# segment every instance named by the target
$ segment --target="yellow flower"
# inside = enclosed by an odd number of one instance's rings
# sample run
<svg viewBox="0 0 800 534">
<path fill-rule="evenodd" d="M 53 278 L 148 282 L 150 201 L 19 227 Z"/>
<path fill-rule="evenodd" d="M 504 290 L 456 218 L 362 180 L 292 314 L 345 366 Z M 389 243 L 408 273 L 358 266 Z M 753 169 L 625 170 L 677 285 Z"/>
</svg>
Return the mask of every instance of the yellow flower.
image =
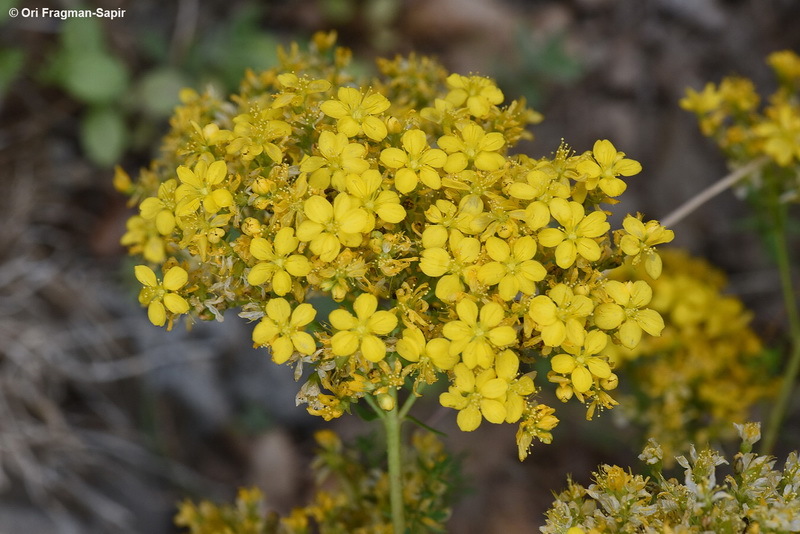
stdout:
<svg viewBox="0 0 800 534">
<path fill-rule="evenodd" d="M 569 375 L 575 393 L 584 393 L 591 389 L 595 379 L 606 379 L 612 376 L 611 368 L 606 360 L 595 355 L 600 353 L 605 347 L 607 343 L 607 335 L 599 330 L 592 330 L 585 337 L 582 343 L 563 347 L 568 354 L 562 353 L 551 357 L 551 367 L 554 372 L 563 375 Z"/>
<path fill-rule="evenodd" d="M 505 380 L 496 377 L 495 369 L 485 369 L 477 373 L 463 363 L 458 363 L 453 370 L 455 379 L 447 392 L 440 394 L 440 402 L 442 406 L 458 410 L 457 423 L 461 430 L 467 432 L 477 429 L 481 423 L 483 418 L 492 423 L 497 424 L 504 422 L 506 415 L 506 410 L 504 402 L 508 384 Z"/>
<path fill-rule="evenodd" d="M 506 381 L 508 386 L 504 403 L 506 411 L 505 423 L 516 423 L 522 416 L 525 408 L 526 398 L 536 390 L 532 379 L 529 375 L 524 375 L 518 378 L 517 376 L 519 368 L 519 357 L 514 351 L 506 349 L 498 354 L 495 361 L 495 370 L 497 377 Z"/>
<path fill-rule="evenodd" d="M 363 132 L 366 136 L 375 141 L 381 141 L 387 136 L 387 129 L 385 123 L 374 115 L 380 115 L 390 107 L 390 102 L 383 95 L 375 93 L 371 95 L 368 90 L 364 95 L 360 90 L 350 87 L 340 87 L 337 93 L 338 100 L 331 100 L 321 103 L 320 108 L 323 113 L 337 120 L 338 131 L 349 137 L 354 137 Z"/>
<path fill-rule="evenodd" d="M 627 215 L 623 222 L 623 227 L 626 233 L 620 240 L 620 248 L 626 255 L 631 256 L 633 265 L 638 264 L 644 255 L 645 262 L 644 266 L 647 273 L 651 278 L 656 279 L 660 276 L 662 269 L 662 260 L 654 248 L 655 245 L 671 242 L 674 238 L 674 232 L 662 226 L 656 221 L 652 220 L 644 224 L 640 218 Z"/>
<path fill-rule="evenodd" d="M 387 223 L 398 223 L 406 218 L 406 211 L 401 205 L 397 192 L 379 189 L 383 181 L 380 172 L 372 168 L 360 175 L 350 174 L 346 181 L 348 193 L 360 202 L 362 208 L 370 214 L 374 214 Z M 374 216 L 371 216 L 371 225 L 365 232 L 371 231 L 374 227 Z"/>
<path fill-rule="evenodd" d="M 497 88 L 490 78 L 478 76 L 464 76 L 454 73 L 447 77 L 447 84 L 450 90 L 445 99 L 456 107 L 466 105 L 472 115 L 478 118 L 483 118 L 489 115 L 492 107 L 503 102 L 504 96 L 501 90 Z"/>
<path fill-rule="evenodd" d="M 615 197 L 621 195 L 628 186 L 616 176 L 632 176 L 641 172 L 642 168 L 639 162 L 624 157 L 625 153 L 619 152 L 609 140 L 599 140 L 594 143 L 592 152 L 593 160 L 584 160 L 577 165 L 577 171 L 586 174 L 585 186 L 587 190 L 592 190 L 598 187 L 609 197 Z"/>
<path fill-rule="evenodd" d="M 319 255 L 322 261 L 329 262 L 335 259 L 341 249 L 341 245 L 352 247 L 360 245 L 363 238 L 361 233 L 369 230 L 370 218 L 367 212 L 357 207 L 357 201 L 345 193 L 339 193 L 332 204 L 322 196 L 314 195 L 307 199 L 304 204 L 304 212 L 308 220 L 302 222 L 297 230 L 297 238 L 303 242 L 310 242 L 309 247 L 313 253 Z"/>
<path fill-rule="evenodd" d="M 457 230 L 452 230 L 449 236 L 448 244 L 452 255 L 444 248 L 444 244 L 425 249 L 420 256 L 420 270 L 425 274 L 432 277 L 442 277 L 438 280 L 435 290 L 436 297 L 444 301 L 453 301 L 465 290 L 462 279 L 469 279 L 478 268 L 475 263 L 480 254 L 481 248 L 480 242 L 477 238 L 467 237 Z M 432 239 L 430 244 L 440 244 Z"/>
<path fill-rule="evenodd" d="M 181 182 L 174 193 L 177 204 L 175 212 L 177 216 L 182 217 L 192 214 L 202 205 L 205 211 L 210 214 L 216 213 L 222 208 L 233 206 L 233 197 L 230 191 L 225 187 L 217 188 L 227 176 L 227 167 L 224 161 L 215 161 L 209 165 L 203 160 L 199 160 L 193 170 L 183 165 L 178 167 L 177 174 Z"/>
<path fill-rule="evenodd" d="M 785 167 L 800 159 L 800 113 L 796 107 L 785 103 L 766 109 L 766 119 L 754 127 L 753 131 L 764 140 L 763 151 L 780 165 Z"/>
<path fill-rule="evenodd" d="M 529 236 L 525 236 L 513 241 L 513 247 L 508 245 L 506 241 L 496 237 L 489 237 L 486 242 L 486 249 L 489 256 L 494 260 L 481 266 L 477 273 L 478 278 L 481 282 L 490 286 L 498 284 L 498 293 L 503 300 L 511 301 L 520 292 L 527 295 L 532 295 L 536 291 L 535 282 L 543 280 L 547 273 L 543 266 L 537 261 L 533 260 L 536 250 L 536 244 L 533 238 Z"/>
<path fill-rule="evenodd" d="M 288 106 L 296 107 L 304 104 L 308 95 L 326 92 L 331 88 L 331 84 L 328 80 L 320 79 L 310 79 L 306 76 L 298 77 L 295 73 L 287 73 L 278 74 L 277 78 L 282 88 L 282 92 L 276 95 L 271 105 L 273 109 L 282 108 Z"/>
<path fill-rule="evenodd" d="M 574 344 L 578 344 L 584 334 L 584 325 L 587 317 L 592 313 L 594 306 L 590 298 L 582 295 L 575 295 L 569 287 L 563 283 L 557 285 L 545 295 L 536 296 L 531 301 L 529 307 L 529 315 L 537 324 L 537 328 L 541 331 L 542 340 L 546 346 L 556 347 L 562 344 L 566 340 Z"/>
<path fill-rule="evenodd" d="M 165 240 L 157 228 L 155 219 L 148 220 L 138 215 L 133 215 L 126 222 L 126 231 L 120 239 L 120 244 L 129 248 L 131 254 L 142 254 L 145 260 L 154 263 L 163 263 L 166 259 Z"/>
<path fill-rule="evenodd" d="M 609 230 L 610 226 L 606 221 L 606 215 L 601 211 L 594 211 L 586 216 L 583 206 L 579 203 L 558 198 L 553 198 L 550 203 L 550 208 L 552 215 L 562 226 L 561 228 L 547 228 L 540 231 L 538 235 L 539 242 L 545 247 L 556 247 L 555 253 L 557 265 L 562 268 L 568 268 L 573 265 L 578 254 L 589 261 L 596 261 L 602 256 L 600 247 L 594 238 L 601 236 Z"/>
<path fill-rule="evenodd" d="M 163 327 L 167 318 L 167 310 L 174 314 L 183 314 L 189 311 L 189 303 L 177 293 L 188 281 L 188 274 L 183 268 L 176 266 L 169 269 L 165 274 L 163 282 L 159 282 L 154 272 L 150 267 L 143 265 L 137 265 L 134 269 L 136 278 L 144 286 L 140 292 L 139 297 L 140 304 L 148 307 L 148 317 L 152 324 Z"/>
<path fill-rule="evenodd" d="M 450 349 L 450 355 L 461 354 L 465 365 L 470 369 L 480 366 L 487 369 L 493 366 L 495 356 L 495 350 L 514 344 L 517 339 L 517 333 L 513 327 L 506 325 L 499 325 L 505 317 L 503 307 L 494 302 L 487 303 L 479 310 L 477 304 L 464 298 L 456 306 L 456 311 L 460 320 L 450 321 L 444 325 L 442 332 L 445 337 L 451 340 Z"/>
<path fill-rule="evenodd" d="M 175 206 L 175 193 L 177 186 L 177 181 L 174 179 L 169 179 L 159 186 L 157 197 L 149 197 L 143 200 L 139 207 L 141 215 L 144 219 L 154 219 L 157 230 L 162 235 L 167 235 L 171 234 L 175 227 L 176 223 L 174 214 Z"/>
<path fill-rule="evenodd" d="M 447 162 L 447 154 L 439 149 L 432 149 L 428 145 L 424 131 L 417 129 L 405 131 L 401 139 L 403 149 L 392 147 L 384 149 L 380 155 L 380 161 L 388 168 L 395 169 L 395 187 L 401 194 L 412 192 L 420 180 L 425 185 L 433 189 L 438 189 L 442 186 L 439 173 L 436 169 L 441 167 Z"/>
<path fill-rule="evenodd" d="M 349 312 L 343 309 L 333 310 L 328 317 L 332 327 L 339 331 L 331 337 L 331 347 L 335 356 L 349 356 L 359 350 L 366 359 L 373 362 L 381 361 L 385 357 L 386 347 L 384 341 L 377 335 L 387 335 L 396 327 L 398 320 L 394 313 L 382 310 L 377 312 L 378 300 L 373 294 L 363 293 L 356 298 L 353 304 L 354 316 Z"/>
<path fill-rule="evenodd" d="M 247 162 L 264 153 L 275 163 L 280 163 L 283 158 L 283 151 L 273 141 L 289 136 L 292 132 L 291 126 L 285 121 L 275 119 L 281 115 L 279 110 L 268 109 L 238 115 L 233 118 L 234 126 L 233 134 L 234 138 L 227 146 L 227 155 L 238 155 Z"/>
<path fill-rule="evenodd" d="M 288 301 L 282 298 L 268 300 L 266 307 L 266 314 L 254 329 L 252 336 L 255 346 L 270 346 L 273 361 L 279 364 L 286 362 L 295 351 L 305 355 L 311 355 L 316 348 L 316 344 L 312 336 L 304 331 L 304 327 L 313 321 L 316 315 L 316 311 L 311 304 L 305 303 L 299 304 L 293 311 Z"/>
<path fill-rule="evenodd" d="M 286 295 L 292 288 L 292 276 L 296 277 L 308 275 L 312 267 L 310 262 L 305 256 L 298 254 L 292 254 L 297 248 L 299 241 L 294 235 L 294 229 L 285 226 L 278 231 L 272 243 L 261 237 L 254 238 L 250 244 L 250 252 L 255 258 L 262 260 L 253 267 L 248 274 L 247 279 L 250 285 L 257 286 L 271 280 L 273 292 L 280 296 Z"/>
<path fill-rule="evenodd" d="M 397 343 L 396 348 L 398 354 L 407 360 L 413 362 L 418 362 L 422 358 L 428 357 L 438 369 L 445 370 L 450 370 L 455 366 L 459 359 L 457 354 L 451 355 L 449 351 L 450 342 L 444 338 L 434 338 L 427 342 L 423 333 L 419 328 L 413 327 L 404 329 L 402 338 Z"/>
<path fill-rule="evenodd" d="M 772 52 L 767 58 L 767 62 L 772 68 L 781 82 L 790 86 L 794 86 L 800 78 L 800 57 L 794 51 L 788 50 Z"/>
<path fill-rule="evenodd" d="M 309 185 L 318 189 L 327 189 L 330 185 L 342 192 L 345 188 L 345 178 L 348 173 L 360 174 L 369 169 L 369 163 L 364 158 L 368 149 L 362 144 L 349 142 L 347 136 L 342 133 L 335 134 L 327 130 L 320 133 L 318 141 L 318 150 L 321 156 L 307 156 L 300 163 L 300 172 L 310 172 Z"/>
<path fill-rule="evenodd" d="M 611 330 L 619 328 L 619 335 L 621 343 L 626 347 L 632 349 L 638 345 L 642 335 L 643 330 L 653 336 L 659 336 L 664 327 L 664 321 L 657 311 L 644 307 L 652 300 L 652 289 L 645 281 L 639 280 L 625 283 L 614 280 L 608 280 L 604 287 L 605 292 L 613 301 L 598 305 L 594 311 L 595 324 L 604 330 Z"/>
<path fill-rule="evenodd" d="M 471 162 L 477 170 L 492 171 L 500 169 L 505 163 L 505 158 L 498 151 L 502 149 L 505 144 L 505 140 L 500 132 L 486 133 L 482 127 L 472 121 L 458 127 L 460 136 L 452 135 L 441 136 L 438 141 L 439 147 L 449 154 L 443 169 L 449 173 L 458 173 L 465 169 Z"/>
</svg>

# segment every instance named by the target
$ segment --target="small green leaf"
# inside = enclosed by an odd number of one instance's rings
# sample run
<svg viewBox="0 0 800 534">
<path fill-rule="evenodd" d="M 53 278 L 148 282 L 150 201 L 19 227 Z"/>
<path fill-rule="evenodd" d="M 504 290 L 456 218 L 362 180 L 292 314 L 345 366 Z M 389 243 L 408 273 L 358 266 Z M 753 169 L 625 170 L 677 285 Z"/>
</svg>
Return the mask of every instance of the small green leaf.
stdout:
<svg viewBox="0 0 800 534">
<path fill-rule="evenodd" d="M 165 117 L 171 114 L 175 106 L 179 104 L 179 91 L 190 83 L 178 70 L 165 67 L 155 69 L 144 75 L 138 85 L 137 90 L 140 108 L 147 113 L 156 117 Z"/>
<path fill-rule="evenodd" d="M 63 59 L 65 63 L 61 71 L 62 83 L 64 87 L 71 95 L 84 102 L 101 104 L 110 102 L 122 95 L 128 85 L 128 73 L 124 64 L 118 59 L 103 52 L 92 50 L 74 51 L 67 53 Z"/>
<path fill-rule="evenodd" d="M 65 50 L 72 52 L 84 52 L 92 51 L 101 53 L 105 51 L 105 42 L 101 25 L 99 21 L 93 18 L 67 18 L 61 27 L 61 41 Z"/>
<path fill-rule="evenodd" d="M 105 107 L 92 110 L 85 116 L 81 124 L 81 142 L 88 158 L 93 162 L 101 166 L 109 167 L 119 160 L 127 144 L 127 131 L 124 119 L 119 112 L 110 108 Z"/>
</svg>

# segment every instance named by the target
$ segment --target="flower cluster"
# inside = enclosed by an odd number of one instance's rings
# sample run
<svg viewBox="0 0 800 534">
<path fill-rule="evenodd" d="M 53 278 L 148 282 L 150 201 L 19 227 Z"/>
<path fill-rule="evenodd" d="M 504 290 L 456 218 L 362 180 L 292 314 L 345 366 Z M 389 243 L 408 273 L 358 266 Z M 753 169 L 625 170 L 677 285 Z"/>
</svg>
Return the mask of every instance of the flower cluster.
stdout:
<svg viewBox="0 0 800 534">
<path fill-rule="evenodd" d="M 672 240 L 672 232 L 654 222 L 631 216 L 613 233 L 606 210 L 626 188 L 625 178 L 638 174 L 642 167 L 605 139 L 580 154 L 563 145 L 551 156 L 537 159 L 508 152 L 541 117 L 518 99 L 504 105 L 504 95 L 488 77 L 449 74 L 432 60 L 413 56 L 379 61 L 380 77 L 355 80 L 348 72 L 349 51 L 335 47 L 333 34 L 318 34 L 306 53 L 295 46 L 281 51 L 278 69 L 246 75 L 239 93 L 225 102 L 210 94 L 184 91 L 161 157 L 132 184 L 120 170 L 115 181 L 140 206 L 122 240 L 132 251 L 166 272 L 164 284 L 143 274 L 153 322 L 169 326 L 184 313 L 203 319 L 220 318 L 223 310 L 240 307 L 242 316 L 255 322 L 253 344 L 269 348 L 275 361 L 295 366 L 298 377 L 311 368 L 297 398 L 325 420 L 340 416 L 362 397 L 373 397 L 383 409 L 393 410 L 396 390 L 408 384 L 415 394 L 444 376 L 451 382 L 440 403 L 458 411 L 458 425 L 467 432 L 485 421 L 519 424 L 520 455 L 524 457 L 533 438 L 548 442 L 557 420 L 551 408 L 537 403 L 534 361 L 549 359 L 548 379 L 563 402 L 575 398 L 587 405 L 588 415 L 617 403 L 610 394 L 619 382 L 606 353 L 613 345 L 636 346 L 644 333 L 658 336 L 664 323 L 648 305 L 649 284 L 609 281 L 603 273 L 627 260 L 643 261 L 654 278 L 662 266 L 653 247 Z M 170 274 L 180 267 L 186 278 Z"/>
<path fill-rule="evenodd" d="M 668 459 L 684 451 L 690 442 L 704 443 L 727 436 L 732 430 L 731 423 L 741 423 L 748 419 L 754 405 L 776 391 L 776 386 L 763 362 L 763 349 L 759 338 L 749 325 L 752 315 L 738 298 L 723 293 L 726 282 L 723 274 L 703 260 L 674 249 L 666 249 L 660 252 L 664 262 L 663 276 L 652 283 L 652 296 L 649 285 L 641 285 L 641 280 L 615 283 L 620 288 L 627 284 L 631 290 L 628 305 L 638 300 L 647 300 L 651 308 L 664 317 L 666 325 L 658 339 L 645 338 L 634 349 L 624 344 L 613 347 L 609 353 L 632 391 L 619 413 L 646 427 L 645 435 L 656 439 L 662 446 Z M 624 266 L 610 276 L 628 279 L 645 276 L 642 270 Z M 606 312 L 595 311 L 596 321 L 605 321 Z M 637 320 L 628 315 L 627 321 Z"/>
<path fill-rule="evenodd" d="M 737 165 L 761 158 L 766 158 L 774 168 L 772 173 L 779 177 L 781 197 L 786 200 L 800 201 L 800 186 L 797 169 L 800 164 L 800 57 L 793 51 L 786 50 L 772 53 L 767 57 L 767 62 L 774 72 L 778 81 L 778 89 L 768 98 L 768 102 L 760 109 L 761 99 L 750 79 L 735 77 L 727 77 L 718 84 L 708 83 L 700 92 L 690 89 L 680 103 L 681 107 L 696 114 L 703 135 L 713 137 L 732 162 Z M 762 173 L 757 173 L 750 184 L 751 188 L 759 189 L 764 178 Z"/>
<path fill-rule="evenodd" d="M 750 452 L 753 443 L 760 439 L 760 429 L 756 423 L 736 425 L 743 440 L 741 450 L 732 460 L 733 473 L 726 476 L 722 482 L 717 482 L 717 466 L 729 463 L 721 453 L 708 447 L 698 450 L 692 447 L 688 458 L 682 455 L 676 459 L 685 472 L 683 484 L 674 478 L 666 479 L 659 468 L 665 455 L 656 441 L 651 440 L 640 458 L 655 469 L 654 478 L 634 474 L 618 466 L 603 465 L 593 474 L 594 482 L 586 488 L 570 480 L 567 490 L 559 494 L 547 514 L 547 524 L 539 530 L 546 534 L 565 533 L 572 534 L 634 532 L 647 534 L 669 532 L 695 533 L 716 532 L 767 532 L 784 533 L 800 531 L 800 464 L 796 451 L 789 455 L 782 471 L 774 469 L 775 459 Z"/>
<path fill-rule="evenodd" d="M 250 533 L 257 534 L 306 534 L 314 532 L 333 532 L 389 534 L 393 532 L 390 515 L 387 474 L 380 466 L 370 464 L 368 446 L 375 446 L 366 438 L 361 439 L 361 448 L 346 447 L 332 431 L 319 431 L 315 436 L 319 449 L 312 463 L 315 473 L 316 490 L 310 503 L 281 517 L 275 512 L 268 512 L 264 495 L 256 488 L 240 490 L 235 505 L 216 505 L 206 500 L 197 504 L 187 500 L 181 503 L 175 521 L 177 526 L 187 528 L 190 534 Z M 403 473 L 408 489 L 404 494 L 406 513 L 410 532 L 446 532 L 445 523 L 449 517 L 451 502 L 455 493 L 459 464 L 447 454 L 442 443 L 430 432 L 416 432 L 412 437 L 411 447 L 406 452 Z"/>
</svg>

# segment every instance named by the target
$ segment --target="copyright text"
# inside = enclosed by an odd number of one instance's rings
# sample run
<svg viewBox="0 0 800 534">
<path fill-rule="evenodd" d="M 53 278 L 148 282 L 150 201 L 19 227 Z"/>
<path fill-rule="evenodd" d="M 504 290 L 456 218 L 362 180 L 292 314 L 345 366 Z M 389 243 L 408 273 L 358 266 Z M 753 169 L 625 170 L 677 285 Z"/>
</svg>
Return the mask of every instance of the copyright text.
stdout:
<svg viewBox="0 0 800 534">
<path fill-rule="evenodd" d="M 126 9 L 104 9 L 100 8 L 94 9 L 54 9 L 46 7 L 38 8 L 27 8 L 11 8 L 8 13 L 10 17 L 14 18 L 18 17 L 27 18 L 53 18 L 57 19 L 84 18 L 104 18 L 109 19 L 124 18 Z"/>
</svg>

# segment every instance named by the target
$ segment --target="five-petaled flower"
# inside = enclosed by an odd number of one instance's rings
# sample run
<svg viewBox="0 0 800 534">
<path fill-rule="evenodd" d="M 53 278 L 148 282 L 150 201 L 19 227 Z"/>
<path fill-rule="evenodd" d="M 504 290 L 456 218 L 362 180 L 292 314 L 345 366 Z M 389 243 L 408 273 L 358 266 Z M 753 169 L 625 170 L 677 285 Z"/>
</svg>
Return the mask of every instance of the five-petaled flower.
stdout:
<svg viewBox="0 0 800 534">
<path fill-rule="evenodd" d="M 377 116 L 387 110 L 391 105 L 388 99 L 379 93 L 369 93 L 363 94 L 360 90 L 349 87 L 340 87 L 337 93 L 338 99 L 329 100 L 320 104 L 320 110 L 327 115 L 337 120 L 338 131 L 349 137 L 354 137 L 363 132 L 369 138 L 375 141 L 381 141 L 387 136 L 387 129 L 385 123 Z"/>
<path fill-rule="evenodd" d="M 550 203 L 550 209 L 553 217 L 561 224 L 561 228 L 545 228 L 538 233 L 538 242 L 547 247 L 555 247 L 556 264 L 560 267 L 566 269 L 573 265 L 578 255 L 589 261 L 596 261 L 601 257 L 602 251 L 595 238 L 600 237 L 608 231 L 610 226 L 606 219 L 606 215 L 601 211 L 594 211 L 586 216 L 584 207 L 579 203 L 558 198 L 553 198 Z"/>
<path fill-rule="evenodd" d="M 175 214 L 180 217 L 189 215 L 197 211 L 201 204 L 206 212 L 212 214 L 216 213 L 222 208 L 233 206 L 233 197 L 231 191 L 224 187 L 218 187 L 225 179 L 227 175 L 227 166 L 225 161 L 218 160 L 213 162 L 209 165 L 205 160 L 199 160 L 193 170 L 183 165 L 178 167 L 177 174 L 181 182 L 175 192 L 175 199 L 177 203 Z"/>
<path fill-rule="evenodd" d="M 307 156 L 300 162 L 300 172 L 310 172 L 309 185 L 319 189 L 325 189 L 332 185 L 336 190 L 345 191 L 345 178 L 348 173 L 360 174 L 369 169 L 370 165 L 364 157 L 368 150 L 363 144 L 351 143 L 343 133 L 336 134 L 327 130 L 320 133 L 317 146 L 320 156 Z"/>
<path fill-rule="evenodd" d="M 460 320 L 451 321 L 445 324 L 442 331 L 445 337 L 451 340 L 450 349 L 450 354 L 461 354 L 463 363 L 470 369 L 477 367 L 489 368 L 493 366 L 496 349 L 503 348 L 512 344 L 517 340 L 517 333 L 512 326 L 499 324 L 505 319 L 503 307 L 494 301 L 484 304 L 480 311 L 476 303 L 467 299 L 462 299 L 456 306 L 456 311 Z"/>
<path fill-rule="evenodd" d="M 366 211 L 358 207 L 357 201 L 345 193 L 339 193 L 332 204 L 322 196 L 314 195 L 307 199 L 304 204 L 304 213 L 308 219 L 302 222 L 297 229 L 297 238 L 303 242 L 310 242 L 309 247 L 313 253 L 319 255 L 321 260 L 325 262 L 334 261 L 342 246 L 358 246 L 362 240 L 362 232 L 368 232 L 371 223 L 369 215 Z"/>
<path fill-rule="evenodd" d="M 664 321 L 658 312 L 648 308 L 643 308 L 652 300 L 652 289 L 645 281 L 625 282 L 610 280 L 605 283 L 604 290 L 613 302 L 600 303 L 594 310 L 594 319 L 597 326 L 605 330 L 612 330 L 618 328 L 620 342 L 626 347 L 632 349 L 639 344 L 643 330 L 653 336 L 659 336 L 664 327 Z"/>
<path fill-rule="evenodd" d="M 439 173 L 436 169 L 441 168 L 447 162 L 447 155 L 443 150 L 430 148 L 424 132 L 418 129 L 413 129 L 405 132 L 401 138 L 402 149 L 394 147 L 390 147 L 383 150 L 380 155 L 380 161 L 387 167 L 395 170 L 395 188 L 401 193 L 405 194 L 414 190 L 419 181 L 433 189 L 438 189 L 442 186 Z"/>
<path fill-rule="evenodd" d="M 557 354 L 551 358 L 551 367 L 554 372 L 562 375 L 569 376 L 574 391 L 579 394 L 585 393 L 592 387 L 595 379 L 609 379 L 612 374 L 611 368 L 606 360 L 596 355 L 600 353 L 607 345 L 607 336 L 604 332 L 597 330 L 591 330 L 580 343 L 567 345 L 563 347 L 566 353 Z"/>
<path fill-rule="evenodd" d="M 492 423 L 497 424 L 503 423 L 506 417 L 505 396 L 509 384 L 503 379 L 497 377 L 494 369 L 474 370 L 463 363 L 458 363 L 453 370 L 455 378 L 448 390 L 440 395 L 440 405 L 458 410 L 457 423 L 461 430 L 467 432 L 477 429 L 481 423 L 483 418 Z"/>
<path fill-rule="evenodd" d="M 486 250 L 489 256 L 493 261 L 485 263 L 478 271 L 477 276 L 480 281 L 490 286 L 498 284 L 498 292 L 501 298 L 510 301 L 520 292 L 529 296 L 536 291 L 535 283 L 544 279 L 547 273 L 545 269 L 539 262 L 532 259 L 536 252 L 536 244 L 533 238 L 528 235 L 517 239 L 511 247 L 506 241 L 496 237 L 489 237 L 486 242 Z"/>
<path fill-rule="evenodd" d="M 546 346 L 556 347 L 567 341 L 573 344 L 579 343 L 584 333 L 584 327 L 587 317 L 592 313 L 594 306 L 590 298 L 583 295 L 575 295 L 568 285 L 562 283 L 549 290 L 546 295 L 538 295 L 531 300 L 528 313 L 541 333 L 542 340 Z"/>
<path fill-rule="evenodd" d="M 662 226 L 656 221 L 651 220 L 645 223 L 638 217 L 627 215 L 623 222 L 623 227 L 626 233 L 620 238 L 620 248 L 626 255 L 631 256 L 633 265 L 638 264 L 644 256 L 644 269 L 651 278 L 658 279 L 662 270 L 662 261 L 655 249 L 655 245 L 671 242 L 674 238 L 674 232 Z"/>
<path fill-rule="evenodd" d="M 585 186 L 587 190 L 592 190 L 598 187 L 609 197 L 616 197 L 622 194 L 627 187 L 626 183 L 616 176 L 632 176 L 641 172 L 642 168 L 639 162 L 626 158 L 624 152 L 618 152 L 612 143 L 607 140 L 599 140 L 594 143 L 592 153 L 593 159 L 580 162 L 577 167 L 578 171 L 586 175 Z"/>
<path fill-rule="evenodd" d="M 285 362 L 296 352 L 306 355 L 312 354 L 316 348 L 316 344 L 312 336 L 304 331 L 304 327 L 313 321 L 316 315 L 316 310 L 309 303 L 301 303 L 292 311 L 289 302 L 282 298 L 268 300 L 266 307 L 266 315 L 255 327 L 252 336 L 255 346 L 270 346 L 273 360 L 280 365 Z"/>
<path fill-rule="evenodd" d="M 471 162 L 477 170 L 494 171 L 500 169 L 505 163 L 505 158 L 499 152 L 505 144 L 505 140 L 501 133 L 497 132 L 488 133 L 480 126 L 472 121 L 466 124 L 458 126 L 460 135 L 445 135 L 440 137 L 438 141 L 439 147 L 449 154 L 443 167 L 444 171 L 450 173 L 457 173 L 466 169 Z"/>
<path fill-rule="evenodd" d="M 377 311 L 378 301 L 373 294 L 363 293 L 356 298 L 353 304 L 354 315 L 343 309 L 334 310 L 329 315 L 329 320 L 331 324 L 337 331 L 331 339 L 331 348 L 335 356 L 349 356 L 360 350 L 362 355 L 369 361 L 376 362 L 383 360 L 386 353 L 386 344 L 379 336 L 388 334 L 396 327 L 398 320 L 395 314 L 390 311 L 383 310 Z"/>
<path fill-rule="evenodd" d="M 150 267 L 138 264 L 135 268 L 135 275 L 138 281 L 144 285 L 139 294 L 139 302 L 144 306 L 148 306 L 148 317 L 152 324 L 163 327 L 167 319 L 167 311 L 177 315 L 187 313 L 190 307 L 186 299 L 177 293 L 188 281 L 188 274 L 182 267 L 174 266 L 167 271 L 162 282 L 158 280 L 155 273 Z"/>
<path fill-rule="evenodd" d="M 273 292 L 279 296 L 287 295 L 292 288 L 292 276 L 297 277 L 308 275 L 312 268 L 310 261 L 304 256 L 300 254 L 292 254 L 297 248 L 299 241 L 294 234 L 294 229 L 289 227 L 279 229 L 272 242 L 260 237 L 255 237 L 250 244 L 250 253 L 260 261 L 249 272 L 247 278 L 249 284 L 256 286 L 271 280 Z"/>
</svg>

